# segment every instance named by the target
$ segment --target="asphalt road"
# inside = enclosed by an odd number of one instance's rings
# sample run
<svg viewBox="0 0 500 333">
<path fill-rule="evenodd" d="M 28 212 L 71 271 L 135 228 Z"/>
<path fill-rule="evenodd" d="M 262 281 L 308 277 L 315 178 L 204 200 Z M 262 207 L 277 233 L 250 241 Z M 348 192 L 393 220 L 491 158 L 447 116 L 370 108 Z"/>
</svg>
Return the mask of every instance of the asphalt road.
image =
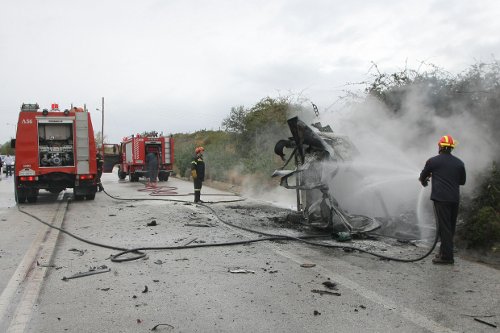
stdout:
<svg viewBox="0 0 500 333">
<path fill-rule="evenodd" d="M 323 248 L 290 241 L 258 242 L 242 245 L 169 250 L 147 250 L 143 259 L 119 263 L 112 262 L 109 257 L 119 251 L 87 244 L 64 234 L 55 235 L 53 256 L 36 257 L 28 275 L 40 272 L 39 287 L 32 304 L 23 300 L 29 292 L 28 279 L 20 279 L 15 293 L 6 298 L 6 288 L 33 243 L 46 227 L 34 219 L 19 212 L 13 203 L 12 182 L 4 178 L 0 183 L 0 257 L 2 297 L 9 299 L 10 308 L 4 311 L 0 331 L 24 332 L 147 332 L 157 325 L 157 332 L 493 332 L 498 330 L 473 318 L 500 325 L 500 271 L 487 266 L 458 258 L 454 266 L 434 266 L 429 257 L 413 264 L 383 260 L 363 253 Z M 98 193 L 94 201 L 70 202 L 62 220 L 63 229 L 89 240 L 122 248 L 198 245 L 255 239 L 262 236 L 233 227 L 238 226 L 275 234 L 297 235 L 310 234 L 311 230 L 284 222 L 289 211 L 255 199 L 222 203 L 240 198 L 204 186 L 202 200 L 220 203 L 207 203 L 218 215 L 204 206 L 192 204 L 192 184 L 173 178 L 161 185 L 164 191 L 154 196 L 140 183 L 120 182 L 114 174 L 102 177 L 106 192 L 115 197 L 146 199 L 170 199 L 175 201 L 146 200 L 136 201 L 114 199 L 104 193 Z M 426 246 L 367 240 L 350 244 L 393 256 L 412 257 L 425 252 Z M 21 208 L 44 219 L 52 220 L 70 194 L 58 198 L 44 194 L 36 205 L 23 204 Z M 65 280 L 75 274 L 91 270 L 104 273 Z M 26 315 L 15 317 L 23 305 Z"/>
</svg>

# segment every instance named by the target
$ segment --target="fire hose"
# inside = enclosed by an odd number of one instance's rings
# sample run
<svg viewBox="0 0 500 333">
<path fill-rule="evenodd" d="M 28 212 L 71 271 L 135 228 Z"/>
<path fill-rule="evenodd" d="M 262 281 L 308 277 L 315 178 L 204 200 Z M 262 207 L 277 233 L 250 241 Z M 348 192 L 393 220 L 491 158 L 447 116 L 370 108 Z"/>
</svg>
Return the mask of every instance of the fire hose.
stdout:
<svg viewBox="0 0 500 333">
<path fill-rule="evenodd" d="M 78 236 L 62 228 L 56 227 L 34 215 L 23 210 L 17 205 L 19 211 L 50 227 L 66 234 L 71 237 L 91 245 L 104 248 L 120 251 L 119 253 L 111 256 L 110 259 L 113 262 L 122 262 L 135 260 L 146 257 L 145 251 L 192 249 L 193 248 L 216 247 L 248 244 L 257 242 L 266 241 L 284 240 L 301 242 L 309 245 L 327 248 L 333 248 L 356 251 L 374 256 L 384 260 L 409 263 L 422 260 L 431 254 L 435 248 L 438 240 L 438 225 L 436 220 L 436 234 L 432 246 L 425 254 L 415 258 L 407 259 L 388 256 L 354 246 L 350 246 L 315 242 L 308 240 L 313 239 L 331 237 L 330 235 L 314 235 L 297 237 L 263 232 L 236 225 L 223 219 L 214 209 L 205 203 L 196 203 L 206 208 L 214 214 L 220 222 L 235 228 L 266 237 L 237 241 L 214 243 L 193 244 L 177 246 L 141 247 L 129 249 L 100 243 L 88 240 Z M 181 200 L 162 198 L 123 198 L 114 196 L 103 190 L 106 195 L 115 200 L 138 201 L 154 200 L 159 201 L 186 202 Z M 231 200 L 212 202 L 210 203 L 218 203 L 244 201 L 244 199 Z M 132 257 L 120 258 L 127 254 L 136 254 Z"/>
</svg>

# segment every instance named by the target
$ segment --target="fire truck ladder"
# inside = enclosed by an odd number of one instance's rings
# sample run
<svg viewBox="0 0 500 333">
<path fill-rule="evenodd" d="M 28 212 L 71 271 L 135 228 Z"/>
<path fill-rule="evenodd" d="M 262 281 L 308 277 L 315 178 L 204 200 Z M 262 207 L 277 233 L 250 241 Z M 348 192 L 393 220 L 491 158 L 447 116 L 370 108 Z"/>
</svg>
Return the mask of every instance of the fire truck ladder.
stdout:
<svg viewBox="0 0 500 333">
<path fill-rule="evenodd" d="M 77 170 L 77 174 L 89 174 L 89 153 L 88 116 L 88 112 L 76 112 L 75 124 L 76 136 L 76 152 Z"/>
</svg>

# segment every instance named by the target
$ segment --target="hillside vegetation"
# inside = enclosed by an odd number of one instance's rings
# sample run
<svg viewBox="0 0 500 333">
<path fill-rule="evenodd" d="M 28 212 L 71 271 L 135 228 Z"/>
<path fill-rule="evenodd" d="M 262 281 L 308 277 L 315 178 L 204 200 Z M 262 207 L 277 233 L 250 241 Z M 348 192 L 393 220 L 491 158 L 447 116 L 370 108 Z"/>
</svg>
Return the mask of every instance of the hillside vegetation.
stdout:
<svg viewBox="0 0 500 333">
<path fill-rule="evenodd" d="M 259 101 L 252 107 L 237 106 L 232 108 L 228 116 L 222 123 L 223 131 L 200 131 L 188 134 L 175 134 L 176 150 L 176 172 L 187 178 L 189 174 L 190 164 L 195 146 L 204 146 L 206 150 L 207 174 L 208 179 L 239 184 L 246 178 L 250 178 L 253 184 L 265 187 L 273 184 L 270 176 L 274 169 L 280 167 L 282 162 L 273 152 L 275 143 L 280 139 L 290 137 L 286 122 L 290 116 L 300 114 L 305 108 L 299 103 L 292 103 L 290 97 L 266 97 Z M 352 103 L 361 103 L 368 98 L 375 98 L 380 101 L 396 116 L 403 112 L 418 112 L 405 110 L 405 105 L 411 93 L 417 91 L 425 97 L 426 105 L 437 116 L 443 118 L 466 114 L 483 126 L 485 131 L 491 133 L 493 142 L 499 142 L 497 133 L 500 128 L 500 65 L 496 62 L 486 64 L 479 62 L 458 75 L 452 75 L 441 69 L 430 66 L 432 70 L 423 72 L 407 69 L 393 73 L 380 73 L 375 65 L 376 72 L 367 84 L 363 94 L 348 92 L 344 99 Z M 491 151 L 491 166 L 483 171 L 482 177 L 473 195 L 463 199 L 459 235 L 467 247 L 491 248 L 500 241 L 500 173 L 496 167 L 500 157 L 500 145 L 494 145 Z"/>
</svg>

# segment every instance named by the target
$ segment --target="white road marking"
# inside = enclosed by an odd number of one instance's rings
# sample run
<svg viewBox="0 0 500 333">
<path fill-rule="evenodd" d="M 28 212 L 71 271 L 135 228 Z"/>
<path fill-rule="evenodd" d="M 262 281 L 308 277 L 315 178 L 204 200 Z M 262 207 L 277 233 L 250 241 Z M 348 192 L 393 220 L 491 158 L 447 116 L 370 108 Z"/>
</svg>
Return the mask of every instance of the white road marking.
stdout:
<svg viewBox="0 0 500 333">
<path fill-rule="evenodd" d="M 27 276 L 29 271 L 33 268 L 36 263 L 36 257 L 39 250 L 40 245 L 45 237 L 49 227 L 42 225 L 41 229 L 34 240 L 14 273 L 0 296 L 0 319 L 4 318 L 7 310 L 13 299 L 17 290 L 18 290 L 20 285 L 24 280 Z"/>
<path fill-rule="evenodd" d="M 52 258 L 59 233 L 59 231 L 45 226 L 39 233 L 14 274 L 0 297 L 0 318 L 4 318 L 8 306 L 12 301 L 15 293 L 19 291 L 22 283 L 26 281 L 24 291 L 16 309 L 7 332 L 10 333 L 19 333 L 24 331 L 31 318 L 33 307 L 38 297 L 43 281 L 45 275 L 47 271 L 47 267 L 37 267 L 36 262 L 38 257 L 42 257 L 46 259 L 48 265 Z M 59 203 L 56 214 L 52 221 L 52 226 L 61 227 L 67 207 L 68 201 L 63 202 L 64 191 L 58 198 Z"/>
<path fill-rule="evenodd" d="M 337 273 L 335 273 L 320 265 L 317 265 L 311 269 L 326 276 L 332 277 L 335 281 L 351 290 L 359 295 L 396 313 L 418 326 L 434 333 L 458 333 L 458 332 L 442 325 L 437 322 L 422 315 L 408 308 L 399 305 L 390 299 L 362 286 L 355 282 Z M 278 248 L 277 246 L 270 244 L 266 244 L 267 247 L 271 248 L 274 252 L 299 264 L 309 261 L 299 256 Z"/>
</svg>

